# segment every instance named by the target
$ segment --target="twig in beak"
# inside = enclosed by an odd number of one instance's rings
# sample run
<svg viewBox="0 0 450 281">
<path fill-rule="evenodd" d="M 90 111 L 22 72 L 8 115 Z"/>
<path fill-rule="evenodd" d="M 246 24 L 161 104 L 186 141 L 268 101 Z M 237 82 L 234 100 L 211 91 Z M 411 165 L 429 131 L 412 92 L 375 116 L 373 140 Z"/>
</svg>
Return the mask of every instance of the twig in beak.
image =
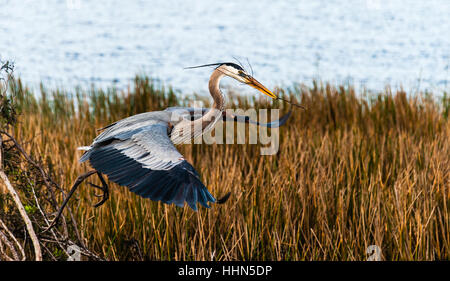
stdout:
<svg viewBox="0 0 450 281">
<path fill-rule="evenodd" d="M 284 99 L 280 97 L 275 98 L 289 103 L 290 104 L 303 109 L 305 110 L 307 109 L 303 106 L 292 102 L 288 100 Z"/>
</svg>

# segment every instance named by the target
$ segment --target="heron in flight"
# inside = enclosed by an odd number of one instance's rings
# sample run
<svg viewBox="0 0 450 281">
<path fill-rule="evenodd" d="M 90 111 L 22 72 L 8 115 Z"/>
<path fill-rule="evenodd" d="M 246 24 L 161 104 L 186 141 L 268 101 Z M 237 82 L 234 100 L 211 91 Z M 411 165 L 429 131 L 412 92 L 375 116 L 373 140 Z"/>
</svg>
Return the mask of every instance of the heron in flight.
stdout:
<svg viewBox="0 0 450 281">
<path fill-rule="evenodd" d="M 106 174 L 109 180 L 123 186 L 127 186 L 129 190 L 145 198 L 183 207 L 186 202 L 192 210 L 197 210 L 197 202 L 209 209 L 209 203 L 222 203 L 228 199 L 229 193 L 221 199 L 216 200 L 201 181 L 198 173 L 193 167 L 178 151 L 174 145 L 199 136 L 211 130 L 218 120 L 251 123 L 259 126 L 278 127 L 285 123 L 291 111 L 278 120 L 270 123 L 261 123 L 251 120 L 246 116 L 230 115 L 224 110 L 225 98 L 219 86 L 221 78 L 227 76 L 252 87 L 275 100 L 279 98 L 249 74 L 240 66 L 234 63 L 227 62 L 203 65 L 189 68 L 212 66 L 216 67 L 209 78 L 209 91 L 214 101 L 212 108 L 208 110 L 204 109 L 199 112 L 194 108 L 170 107 L 163 111 L 148 112 L 135 115 L 113 123 L 101 129 L 103 131 L 93 140 L 92 145 L 78 148 L 85 151 L 79 161 L 84 162 L 88 161 L 94 169 L 78 177 L 58 212 L 52 224 L 55 225 L 65 206 L 79 184 L 88 177 L 94 174 L 99 176 L 102 186 L 89 184 L 103 191 L 102 200 L 93 206 L 97 207 L 101 205 L 109 198 L 108 185 L 101 174 Z"/>
</svg>

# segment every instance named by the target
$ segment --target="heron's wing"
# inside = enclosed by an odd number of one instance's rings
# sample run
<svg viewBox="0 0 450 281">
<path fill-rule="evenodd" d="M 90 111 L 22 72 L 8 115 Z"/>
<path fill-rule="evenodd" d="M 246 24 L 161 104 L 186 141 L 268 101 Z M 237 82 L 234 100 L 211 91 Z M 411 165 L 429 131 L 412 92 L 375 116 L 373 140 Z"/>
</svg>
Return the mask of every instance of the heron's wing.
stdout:
<svg viewBox="0 0 450 281">
<path fill-rule="evenodd" d="M 202 108 L 182 107 L 169 107 L 164 110 L 164 111 L 169 112 L 185 119 L 188 120 L 192 121 L 197 119 L 200 118 L 207 113 L 210 109 L 206 108 Z"/>
<path fill-rule="evenodd" d="M 183 207 L 185 200 L 192 209 L 197 210 L 197 201 L 209 209 L 208 202 L 215 202 L 214 198 L 201 181 L 199 175 L 195 170 L 176 149 L 167 134 L 168 125 L 164 121 L 128 131 L 120 130 L 117 135 L 108 134 L 107 140 L 102 142 L 97 141 L 90 150 L 86 152 L 80 160 L 82 162 L 88 160 L 96 170 L 107 175 L 110 180 L 122 186 L 126 186 L 132 191 L 143 197 L 169 204 L 173 203 Z"/>
</svg>

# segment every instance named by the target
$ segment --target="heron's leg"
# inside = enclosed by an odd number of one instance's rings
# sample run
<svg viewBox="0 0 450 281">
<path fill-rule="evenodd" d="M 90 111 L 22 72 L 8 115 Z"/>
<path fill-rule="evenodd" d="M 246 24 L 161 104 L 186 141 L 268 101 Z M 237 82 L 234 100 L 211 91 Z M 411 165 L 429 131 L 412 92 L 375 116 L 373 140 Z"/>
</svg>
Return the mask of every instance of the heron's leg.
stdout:
<svg viewBox="0 0 450 281">
<path fill-rule="evenodd" d="M 255 121 L 246 116 L 237 115 L 226 112 L 228 111 L 223 111 L 222 114 L 222 119 L 224 122 L 228 122 L 233 121 L 231 122 L 246 123 L 253 124 L 259 126 L 271 128 L 277 128 L 285 124 L 292 112 L 292 105 L 291 108 L 288 113 L 284 115 L 279 119 L 278 120 L 267 123 L 260 123 L 259 121 Z"/>
<path fill-rule="evenodd" d="M 94 205 L 94 207 L 98 207 L 104 204 L 109 198 L 109 190 L 108 186 L 101 173 L 99 172 L 97 172 L 97 174 L 101 182 L 102 186 L 96 185 L 92 183 L 88 182 L 90 185 L 101 190 L 104 193 L 101 195 L 93 194 L 98 197 L 102 197 L 102 198 L 99 202 Z"/>
<path fill-rule="evenodd" d="M 45 229 L 44 232 L 54 227 L 58 222 L 59 218 L 60 218 L 65 207 L 72 196 L 78 187 L 84 180 L 97 172 L 96 170 L 92 170 L 88 172 L 77 177 L 69 193 L 63 202 L 61 206 L 58 211 L 57 215 L 48 228 Z"/>
</svg>

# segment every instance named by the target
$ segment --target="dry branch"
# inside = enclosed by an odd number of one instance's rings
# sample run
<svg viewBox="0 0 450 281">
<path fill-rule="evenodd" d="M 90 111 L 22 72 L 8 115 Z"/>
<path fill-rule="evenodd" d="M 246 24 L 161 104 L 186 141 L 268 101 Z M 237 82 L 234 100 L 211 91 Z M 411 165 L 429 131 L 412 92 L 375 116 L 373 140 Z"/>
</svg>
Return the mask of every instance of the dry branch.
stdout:
<svg viewBox="0 0 450 281">
<path fill-rule="evenodd" d="M 16 205 L 25 224 L 33 244 L 35 255 L 35 261 L 42 261 L 42 254 L 40 244 L 35 232 L 31 221 L 27 214 L 25 209 L 17 193 L 12 185 L 9 180 L 4 170 L 2 165 L 0 168 L 0 177 L 6 185 L 8 191 L 12 197 Z M 0 148 L 2 145 L 2 137 L 0 134 Z M 0 163 L 2 163 L 2 155 L 0 151 Z"/>
<path fill-rule="evenodd" d="M 0 219 L 0 230 L 1 228 L 3 229 L 5 233 L 0 232 L 1 240 L 5 241 L 6 240 L 9 242 L 9 239 L 6 237 L 8 236 L 13 240 L 17 248 L 20 252 L 22 257 L 21 259 L 22 261 L 26 259 L 25 253 L 23 248 L 20 244 L 19 242 L 13 234 L 7 227 L 5 223 Z M 15 257 L 15 260 L 20 260 L 17 254 L 15 254 L 13 253 L 17 253 L 14 246 L 10 243 L 8 243 L 9 245 L 10 250 Z M 5 255 L 4 253 L 1 254 Z"/>
</svg>

